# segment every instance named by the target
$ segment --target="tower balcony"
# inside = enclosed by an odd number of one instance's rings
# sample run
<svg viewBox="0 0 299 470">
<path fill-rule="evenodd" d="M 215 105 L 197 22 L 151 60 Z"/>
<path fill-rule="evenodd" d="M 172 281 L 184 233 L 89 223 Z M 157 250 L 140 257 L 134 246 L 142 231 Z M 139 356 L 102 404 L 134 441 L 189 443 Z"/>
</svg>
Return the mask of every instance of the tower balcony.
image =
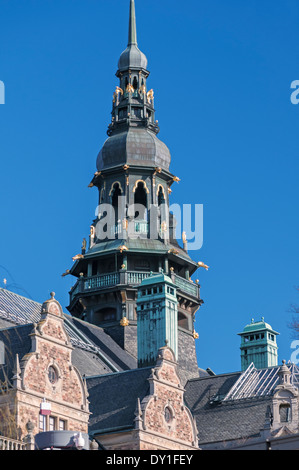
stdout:
<svg viewBox="0 0 299 470">
<path fill-rule="evenodd" d="M 160 274 L 158 273 L 152 273 L 148 271 L 144 272 L 138 271 L 129 271 L 121 270 L 119 271 L 87 277 L 80 277 L 70 292 L 70 303 L 71 305 L 77 296 L 102 290 L 120 285 L 138 286 L 143 280 L 151 275 Z M 170 276 L 172 281 L 180 292 L 193 298 L 200 299 L 200 289 L 199 285 L 181 277 L 172 272 Z"/>
<path fill-rule="evenodd" d="M 133 223 L 134 225 L 133 230 L 133 234 L 137 236 L 140 235 L 147 235 L 149 232 L 149 223 L 145 220 L 135 220 L 137 221 L 132 221 L 131 224 Z M 121 236 L 124 234 L 126 237 L 126 231 L 127 229 L 123 226 L 122 222 L 119 222 L 111 227 L 110 228 L 110 232 L 112 237 L 114 238 L 114 237 L 118 238 L 119 234 Z"/>
</svg>

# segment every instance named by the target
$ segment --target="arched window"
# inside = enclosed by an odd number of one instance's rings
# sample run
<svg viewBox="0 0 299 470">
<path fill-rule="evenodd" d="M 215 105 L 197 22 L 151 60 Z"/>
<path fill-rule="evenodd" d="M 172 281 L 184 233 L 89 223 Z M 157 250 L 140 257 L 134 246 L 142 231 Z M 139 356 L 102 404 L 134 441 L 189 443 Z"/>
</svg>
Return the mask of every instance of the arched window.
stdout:
<svg viewBox="0 0 299 470">
<path fill-rule="evenodd" d="M 138 77 L 134 76 L 133 83 L 133 87 L 136 91 L 137 90 L 138 84 L 137 78 Z"/>
<path fill-rule="evenodd" d="M 117 206 L 118 208 L 118 197 L 121 196 L 122 192 L 121 187 L 120 189 L 120 185 L 117 181 L 116 183 L 114 183 L 110 193 L 112 198 L 112 206 L 116 208 Z"/>
<path fill-rule="evenodd" d="M 141 181 L 137 181 L 134 188 L 134 204 L 139 206 L 140 207 L 136 208 L 135 214 L 135 218 L 139 217 L 137 218 L 140 220 L 147 220 L 147 194 L 145 182 Z"/>
<path fill-rule="evenodd" d="M 117 181 L 112 184 L 111 189 L 109 194 L 111 198 L 111 203 L 114 210 L 114 224 L 118 224 L 120 217 L 121 217 L 119 204 L 119 200 L 118 198 L 122 195 L 123 191 L 122 192 L 121 184 Z"/>
<path fill-rule="evenodd" d="M 165 203 L 165 195 L 164 190 L 162 186 L 163 185 L 159 185 L 158 187 L 158 191 L 157 195 L 158 199 L 158 206 L 159 206 Z"/>
</svg>

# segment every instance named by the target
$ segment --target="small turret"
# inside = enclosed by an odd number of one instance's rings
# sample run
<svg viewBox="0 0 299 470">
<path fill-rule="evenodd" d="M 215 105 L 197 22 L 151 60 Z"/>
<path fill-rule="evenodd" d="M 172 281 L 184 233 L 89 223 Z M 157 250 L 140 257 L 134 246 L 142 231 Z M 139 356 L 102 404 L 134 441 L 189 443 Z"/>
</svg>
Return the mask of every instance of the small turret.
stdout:
<svg viewBox="0 0 299 470">
<path fill-rule="evenodd" d="M 161 274 L 151 276 L 141 282 L 138 288 L 137 309 L 137 327 L 138 349 L 138 366 L 143 367 L 155 364 L 159 348 L 164 347 L 166 343 L 172 350 L 178 361 L 178 317 L 177 306 L 176 287 L 168 276 Z"/>
<path fill-rule="evenodd" d="M 243 332 L 238 333 L 241 337 L 241 344 L 240 348 L 241 352 L 241 366 L 242 370 L 246 370 L 249 365 L 253 362 L 257 369 L 260 369 L 268 367 L 277 366 L 278 362 L 278 358 L 276 337 L 279 333 L 273 330 L 271 326 L 265 322 L 263 316 L 261 320 L 256 322 L 252 319 L 251 323 L 245 326 Z"/>
</svg>

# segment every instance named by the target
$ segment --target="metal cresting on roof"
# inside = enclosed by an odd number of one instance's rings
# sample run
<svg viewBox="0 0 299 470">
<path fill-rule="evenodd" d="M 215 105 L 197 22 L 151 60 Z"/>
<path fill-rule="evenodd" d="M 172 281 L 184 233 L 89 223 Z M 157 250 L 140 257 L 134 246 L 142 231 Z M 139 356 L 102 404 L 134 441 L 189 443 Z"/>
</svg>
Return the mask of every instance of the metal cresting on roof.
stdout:
<svg viewBox="0 0 299 470">
<path fill-rule="evenodd" d="M 230 400 L 234 400 L 258 397 L 271 396 L 275 388 L 278 384 L 279 378 L 278 373 L 281 367 L 279 366 L 263 369 L 256 369 L 253 363 L 251 363 L 248 368 L 244 371 L 222 401 L 226 402 Z M 290 364 L 289 366 L 291 373 L 291 383 L 298 387 L 299 385 L 299 368 L 294 364 Z"/>
</svg>

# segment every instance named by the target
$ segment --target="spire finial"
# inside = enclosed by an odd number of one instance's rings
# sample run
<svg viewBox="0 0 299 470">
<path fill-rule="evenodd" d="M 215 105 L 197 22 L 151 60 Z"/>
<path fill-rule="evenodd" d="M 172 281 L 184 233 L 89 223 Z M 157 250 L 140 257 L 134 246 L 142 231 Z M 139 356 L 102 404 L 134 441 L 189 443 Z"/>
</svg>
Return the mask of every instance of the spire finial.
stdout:
<svg viewBox="0 0 299 470">
<path fill-rule="evenodd" d="M 137 45 L 137 40 L 136 21 L 135 6 L 135 2 L 134 0 L 130 0 L 130 10 L 129 25 L 129 29 L 128 46 L 132 45 L 133 44 Z"/>
</svg>

